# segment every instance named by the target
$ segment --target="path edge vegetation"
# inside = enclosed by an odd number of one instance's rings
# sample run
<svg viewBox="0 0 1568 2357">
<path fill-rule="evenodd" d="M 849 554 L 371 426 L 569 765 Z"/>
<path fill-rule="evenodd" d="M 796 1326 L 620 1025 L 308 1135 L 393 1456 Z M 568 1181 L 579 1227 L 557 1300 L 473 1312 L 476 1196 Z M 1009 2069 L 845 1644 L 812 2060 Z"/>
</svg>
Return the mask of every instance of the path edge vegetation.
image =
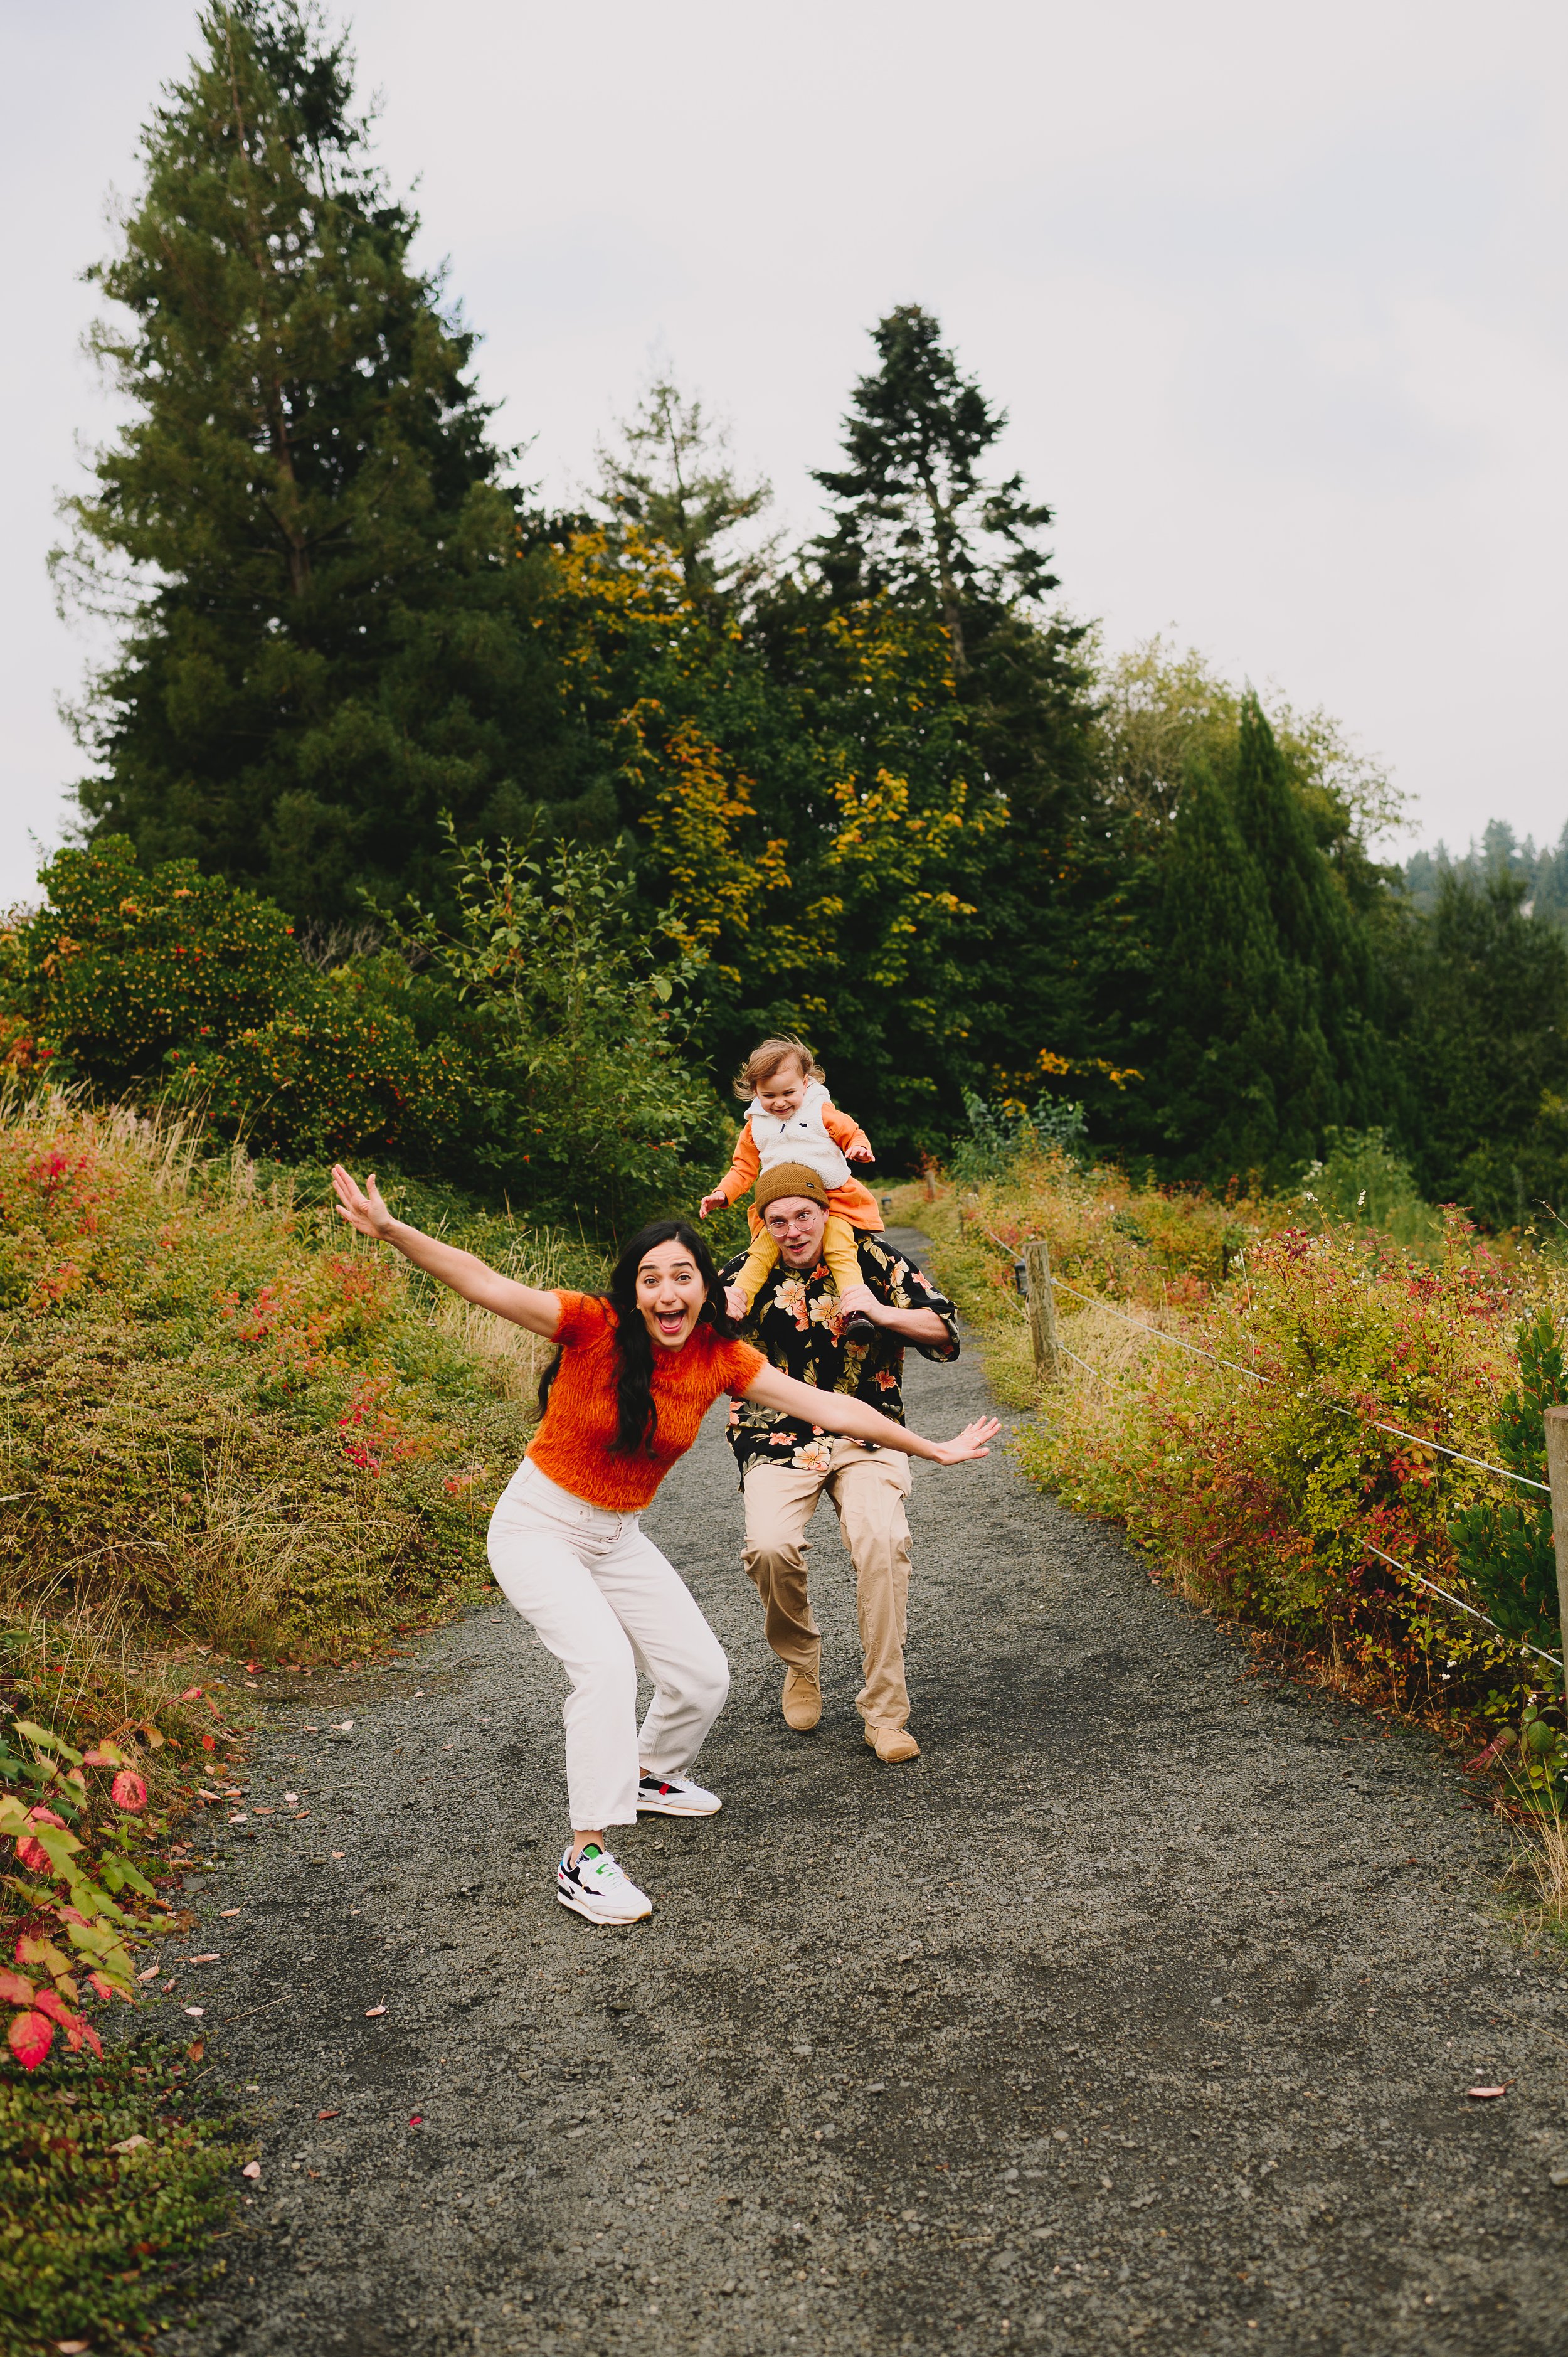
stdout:
<svg viewBox="0 0 1568 2357">
<path fill-rule="evenodd" d="M 1501 1899 L 1516 1932 L 1568 1942 L 1568 1723 L 1559 1672 L 1522 1646 L 1562 1654 L 1550 1502 L 1377 1430 L 1375 1419 L 1433 1437 L 1539 1482 L 1545 1479 L 1542 1407 L 1567 1396 L 1568 1258 L 1551 1233 L 1487 1239 L 1456 1212 L 1434 1213 L 1380 1133 L 1341 1133 L 1296 1189 L 1273 1193 L 1147 1185 L 1062 1146 L 1015 1106 L 1011 1118 L 977 1107 L 969 1149 L 893 1193 L 891 1216 L 929 1234 L 933 1267 L 978 1336 L 994 1390 L 1023 1416 L 1009 1446 L 1022 1472 L 1067 1506 L 1118 1526 L 1154 1579 L 1223 1626 L 1251 1653 L 1255 1674 L 1289 1680 L 1433 1738 L 1467 1770 L 1473 1801 L 1507 1821 L 1515 1853 Z M 1028 1240 L 1047 1243 L 1065 1361 L 1059 1383 L 1038 1381 L 1017 1268 Z M 1391 1556 L 1503 1626 L 1491 1628 L 1392 1570 Z"/>
<path fill-rule="evenodd" d="M 244 2100 L 217 2077 L 201 2022 L 146 1983 L 147 1959 L 196 1928 L 180 1895 L 184 1875 L 210 1862 L 204 1824 L 242 1804 L 247 1749 L 262 1719 L 266 1673 L 360 1668 L 464 1608 L 488 1585 L 483 1527 L 531 1428 L 541 1348 L 345 1234 L 328 1206 L 324 1168 L 286 1169 L 225 1145 L 188 1114 L 91 1103 L 81 1089 L 13 1086 L 0 1092 L 0 2312 L 6 2352 L 34 2357 L 72 2338 L 127 2352 L 190 2314 L 217 2269 L 252 2140 Z M 595 1284 L 602 1265 L 591 1243 L 388 1172 L 388 1192 L 424 1223 L 539 1281 Z"/>
</svg>

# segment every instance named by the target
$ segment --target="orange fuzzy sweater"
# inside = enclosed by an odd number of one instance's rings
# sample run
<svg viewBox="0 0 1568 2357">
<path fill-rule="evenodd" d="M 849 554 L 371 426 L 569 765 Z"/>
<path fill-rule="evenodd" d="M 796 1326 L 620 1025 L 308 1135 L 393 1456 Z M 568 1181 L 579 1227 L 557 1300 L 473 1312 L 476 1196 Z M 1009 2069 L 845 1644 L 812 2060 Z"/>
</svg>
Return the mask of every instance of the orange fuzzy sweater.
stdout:
<svg viewBox="0 0 1568 2357">
<path fill-rule="evenodd" d="M 618 1427 L 616 1312 L 598 1297 L 562 1290 L 558 1295 L 562 1313 L 556 1337 L 564 1353 L 543 1418 L 526 1455 L 548 1479 L 586 1502 L 619 1513 L 636 1513 L 650 1503 L 666 1472 L 693 1443 L 706 1411 L 718 1395 L 743 1394 L 768 1362 L 762 1353 L 745 1342 L 725 1340 L 707 1324 L 699 1324 L 678 1351 L 653 1345 L 652 1394 L 656 1415 L 650 1451 L 620 1456 L 612 1449 Z"/>
</svg>

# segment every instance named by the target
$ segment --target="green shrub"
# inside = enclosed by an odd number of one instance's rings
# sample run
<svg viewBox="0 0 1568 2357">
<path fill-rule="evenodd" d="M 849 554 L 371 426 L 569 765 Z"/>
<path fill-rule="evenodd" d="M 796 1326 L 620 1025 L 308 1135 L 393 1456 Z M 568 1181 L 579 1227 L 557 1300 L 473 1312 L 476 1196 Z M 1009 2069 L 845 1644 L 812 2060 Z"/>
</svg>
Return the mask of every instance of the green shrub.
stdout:
<svg viewBox="0 0 1568 2357">
<path fill-rule="evenodd" d="M 691 961 L 649 939 L 628 880 L 605 848 L 562 844 L 537 858 L 528 845 L 459 845 L 448 828 L 457 920 L 452 929 L 418 911 L 400 927 L 396 937 L 412 965 L 425 960 L 463 1007 L 488 1091 L 477 1147 L 479 1163 L 499 1177 L 526 1169 L 531 1198 L 586 1212 L 606 1229 L 619 1228 L 680 1192 L 687 1152 L 718 1153 L 724 1134 L 713 1090 L 682 1061 L 676 1014 L 693 970 Z"/>
<path fill-rule="evenodd" d="M 991 1106 L 974 1092 L 964 1091 L 963 1103 L 971 1134 L 955 1147 L 951 1163 L 952 1176 L 961 1184 L 1006 1178 L 1028 1155 L 1057 1152 L 1075 1161 L 1086 1158 L 1087 1122 L 1083 1104 L 1042 1099 L 1032 1111 L 1021 1105 Z"/>
<path fill-rule="evenodd" d="M 1559 1604 L 1551 1499 L 1497 1484 L 1457 1514 L 1448 1527 L 1456 1566 L 1485 1609 L 1509 1633 L 1550 1652 L 1560 1652 Z M 1544 1408 L 1568 1400 L 1568 1373 L 1552 1314 L 1543 1308 L 1523 1324 L 1517 1340 L 1519 1383 L 1501 1396 L 1494 1431 L 1495 1457 L 1511 1471 L 1539 1484 L 1546 1481 Z"/>
<path fill-rule="evenodd" d="M 138 2041 L 93 2059 L 50 2061 L 29 2079 L 9 2063 L 0 2065 L 0 2309 L 8 2357 L 49 2357 L 63 2341 L 80 2341 L 100 2352 L 141 2351 L 153 2330 L 188 2319 L 191 2298 L 217 2266 L 199 2255 L 232 2213 L 242 2137 L 202 2105 L 191 2083 L 196 2072 L 189 2058 L 151 2041 Z"/>
<path fill-rule="evenodd" d="M 265 1023 L 292 999 L 306 969 L 295 945 L 291 921 L 276 905 L 199 871 L 193 861 L 169 861 L 144 876 L 128 838 L 110 835 L 89 850 L 62 850 L 40 873 L 47 901 L 0 941 L 0 984 L 9 1010 L 27 1026 L 35 1062 L 39 1049 L 61 1077 L 81 1076 L 116 1092 L 192 1055 L 206 1054 L 243 1028 Z"/>
<path fill-rule="evenodd" d="M 16 1074 L 74 1080 L 149 1108 L 178 1106 L 280 1160 L 369 1157 L 611 1230 L 692 1192 L 685 1162 L 718 1153 L 722 1135 L 713 1087 L 682 1060 L 676 1013 L 694 969 L 656 930 L 651 940 L 613 852 L 565 845 L 535 859 L 526 846 L 460 846 L 448 834 L 457 923 L 450 931 L 417 910 L 392 927 L 392 942 L 322 972 L 301 954 L 286 915 L 273 903 L 177 860 L 143 875 L 124 837 L 59 854 L 42 872 L 48 901 L 0 936 L 0 1060 Z"/>
<path fill-rule="evenodd" d="M 1410 1167 L 1390 1149 L 1384 1130 L 1376 1126 L 1360 1132 L 1330 1127 L 1326 1134 L 1326 1157 L 1305 1167 L 1301 1199 L 1316 1224 L 1335 1222 L 1376 1232 L 1408 1248 L 1440 1245 L 1443 1231 L 1441 1218 L 1422 1197 Z"/>
</svg>

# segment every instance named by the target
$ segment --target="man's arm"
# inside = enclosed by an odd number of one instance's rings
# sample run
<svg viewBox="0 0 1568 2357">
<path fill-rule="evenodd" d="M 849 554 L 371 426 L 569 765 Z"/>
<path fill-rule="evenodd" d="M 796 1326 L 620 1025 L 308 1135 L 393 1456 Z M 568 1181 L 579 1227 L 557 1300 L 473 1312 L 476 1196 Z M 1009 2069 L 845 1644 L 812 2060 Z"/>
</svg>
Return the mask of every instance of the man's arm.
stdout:
<svg viewBox="0 0 1568 2357">
<path fill-rule="evenodd" d="M 947 1323 L 936 1311 L 922 1308 L 897 1308 L 878 1302 L 868 1287 L 864 1287 L 865 1298 L 860 1305 L 863 1314 L 874 1323 L 908 1340 L 920 1344 L 942 1345 L 951 1340 Z"/>
<path fill-rule="evenodd" d="M 960 1347 L 950 1305 L 942 1296 L 943 1309 L 914 1305 L 900 1306 L 879 1299 L 877 1288 L 866 1282 L 843 1296 L 843 1307 L 887 1329 L 901 1340 L 914 1343 L 926 1356 L 950 1360 L 958 1355 Z M 879 1257 L 885 1265 L 885 1274 L 876 1280 L 879 1286 L 893 1286 L 907 1293 L 918 1287 L 931 1295 L 935 1289 L 918 1269 L 885 1244 L 879 1244 Z M 878 1245 L 880 1240 L 868 1236 L 866 1243 Z"/>
</svg>

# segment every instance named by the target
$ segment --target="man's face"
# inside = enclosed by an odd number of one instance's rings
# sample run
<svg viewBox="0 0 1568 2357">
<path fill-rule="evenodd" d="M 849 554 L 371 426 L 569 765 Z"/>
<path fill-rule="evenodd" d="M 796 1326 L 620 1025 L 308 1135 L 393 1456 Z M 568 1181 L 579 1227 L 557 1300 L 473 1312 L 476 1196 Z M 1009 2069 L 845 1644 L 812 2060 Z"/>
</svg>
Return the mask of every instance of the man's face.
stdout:
<svg viewBox="0 0 1568 2357">
<path fill-rule="evenodd" d="M 779 1198 L 766 1207 L 763 1219 L 785 1265 L 792 1268 L 813 1268 L 820 1260 L 828 1213 L 825 1208 L 808 1198 Z"/>
</svg>

